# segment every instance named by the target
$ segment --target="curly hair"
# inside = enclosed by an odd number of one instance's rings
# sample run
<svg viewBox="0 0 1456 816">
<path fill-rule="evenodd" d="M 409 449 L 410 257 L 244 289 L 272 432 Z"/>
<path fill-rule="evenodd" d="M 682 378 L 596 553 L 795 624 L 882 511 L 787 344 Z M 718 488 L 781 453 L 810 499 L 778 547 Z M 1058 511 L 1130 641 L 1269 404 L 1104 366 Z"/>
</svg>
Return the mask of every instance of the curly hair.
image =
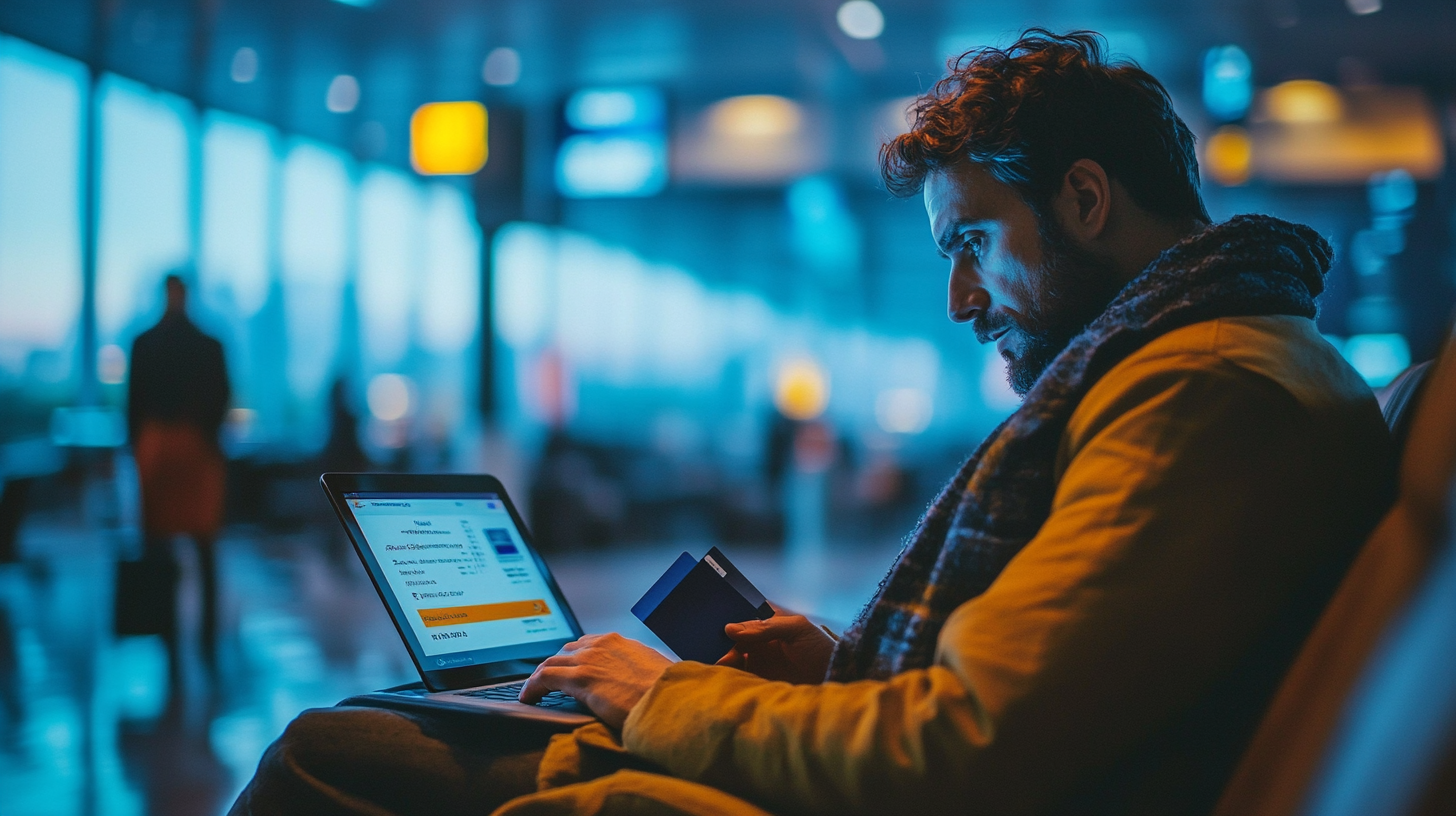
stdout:
<svg viewBox="0 0 1456 816">
<path fill-rule="evenodd" d="M 1008 48 L 975 48 L 948 62 L 949 74 L 914 103 L 912 129 L 880 148 L 881 173 L 888 191 L 903 197 L 921 191 L 927 175 L 965 161 L 982 167 L 1016 191 L 1039 216 L 1060 187 L 1066 170 L 1078 159 L 1094 160 L 1123 185 L 1137 205 L 1155 215 L 1210 220 L 1199 191 L 1199 174 L 1193 134 L 1175 112 L 1166 89 L 1157 79 L 1130 61 L 1109 61 L 1104 37 L 1088 30 L 1059 34 L 1032 27 Z"/>
</svg>

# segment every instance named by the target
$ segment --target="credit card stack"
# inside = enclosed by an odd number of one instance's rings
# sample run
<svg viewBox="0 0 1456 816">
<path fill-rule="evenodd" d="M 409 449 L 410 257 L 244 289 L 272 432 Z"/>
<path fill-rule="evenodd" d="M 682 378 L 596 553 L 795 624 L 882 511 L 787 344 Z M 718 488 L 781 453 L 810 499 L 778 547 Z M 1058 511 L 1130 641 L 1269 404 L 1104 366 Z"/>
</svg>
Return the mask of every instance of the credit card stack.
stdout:
<svg viewBox="0 0 1456 816">
<path fill-rule="evenodd" d="M 772 617 L 773 611 L 763 596 L 718 548 L 714 547 L 699 562 L 683 552 L 669 569 L 632 608 L 632 612 L 680 658 L 711 664 L 720 659 L 732 649 L 733 643 L 723 631 L 727 624 Z"/>
</svg>

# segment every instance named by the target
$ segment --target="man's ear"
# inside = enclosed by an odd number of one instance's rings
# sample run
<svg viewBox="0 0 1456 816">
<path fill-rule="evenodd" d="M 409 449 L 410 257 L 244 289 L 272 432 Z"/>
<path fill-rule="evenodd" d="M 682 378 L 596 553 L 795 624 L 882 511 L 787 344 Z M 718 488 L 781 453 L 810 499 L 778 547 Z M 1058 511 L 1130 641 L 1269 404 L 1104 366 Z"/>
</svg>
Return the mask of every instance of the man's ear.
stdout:
<svg viewBox="0 0 1456 816">
<path fill-rule="evenodd" d="M 1095 241 L 1104 234 L 1109 220 L 1112 201 L 1111 182 L 1106 172 L 1099 163 L 1089 159 L 1079 159 L 1071 165 L 1064 176 L 1062 187 L 1057 196 L 1056 210 L 1063 228 L 1073 237 L 1085 242 Z"/>
</svg>

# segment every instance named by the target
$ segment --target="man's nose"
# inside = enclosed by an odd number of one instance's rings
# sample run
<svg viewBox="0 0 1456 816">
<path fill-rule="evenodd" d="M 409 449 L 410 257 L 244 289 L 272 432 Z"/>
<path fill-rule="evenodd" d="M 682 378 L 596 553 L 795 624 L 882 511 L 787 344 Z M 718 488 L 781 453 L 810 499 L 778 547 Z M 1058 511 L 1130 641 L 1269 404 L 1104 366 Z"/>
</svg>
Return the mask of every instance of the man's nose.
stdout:
<svg viewBox="0 0 1456 816">
<path fill-rule="evenodd" d="M 966 323 L 974 320 L 990 307 L 990 295 L 974 275 L 968 275 L 965 270 L 954 269 L 950 278 L 948 297 L 948 312 L 951 320 L 958 323 Z"/>
</svg>

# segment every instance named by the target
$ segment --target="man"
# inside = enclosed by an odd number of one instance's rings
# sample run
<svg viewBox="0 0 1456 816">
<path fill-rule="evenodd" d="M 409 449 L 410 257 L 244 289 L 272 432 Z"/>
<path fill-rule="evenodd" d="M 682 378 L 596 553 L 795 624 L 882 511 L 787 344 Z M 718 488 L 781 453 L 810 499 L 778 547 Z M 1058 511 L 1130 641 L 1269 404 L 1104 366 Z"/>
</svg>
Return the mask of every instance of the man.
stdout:
<svg viewBox="0 0 1456 816">
<path fill-rule="evenodd" d="M 198 329 L 186 314 L 186 286 L 177 275 L 165 277 L 166 309 L 160 322 L 137 337 L 133 344 L 128 392 L 128 427 L 139 475 L 147 556 L 169 562 L 171 536 L 190 535 L 197 544 L 203 592 L 202 640 L 204 656 L 210 660 L 214 657 L 217 622 L 217 596 L 214 540 L 221 523 L 224 503 L 225 465 L 218 443 L 218 435 L 231 394 L 221 344 Z"/>
<path fill-rule="evenodd" d="M 275 812 L 285 800 L 300 809 L 379 812 L 486 810 L 521 792 L 502 812 L 1199 812 L 1209 810 L 1285 665 L 1391 492 L 1389 438 L 1369 390 L 1318 334 L 1312 319 L 1330 259 L 1329 244 L 1307 228 L 1253 215 L 1212 226 L 1199 194 L 1193 139 L 1157 80 L 1133 66 L 1107 63 L 1097 35 L 1033 30 L 1008 49 L 971 52 L 915 108 L 915 126 L 881 152 L 886 185 L 901 195 L 922 191 L 934 238 L 950 262 L 949 313 L 999 349 L 1025 402 L 971 457 L 929 510 L 876 595 L 837 644 L 799 615 L 728 627 L 738 646 L 716 666 L 671 661 L 617 635 L 587 636 L 541 664 L 522 692 L 524 702 L 559 689 L 587 703 L 603 720 L 532 754 L 492 736 L 360 709 L 305 713 L 269 751 L 237 811 Z"/>
</svg>

